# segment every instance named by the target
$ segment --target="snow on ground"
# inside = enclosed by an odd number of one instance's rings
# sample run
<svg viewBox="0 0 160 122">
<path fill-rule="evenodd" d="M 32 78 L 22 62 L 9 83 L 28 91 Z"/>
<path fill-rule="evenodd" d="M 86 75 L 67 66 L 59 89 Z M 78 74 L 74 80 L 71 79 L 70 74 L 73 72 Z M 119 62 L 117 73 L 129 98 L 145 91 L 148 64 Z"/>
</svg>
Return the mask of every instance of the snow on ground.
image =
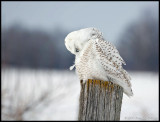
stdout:
<svg viewBox="0 0 160 122">
<path fill-rule="evenodd" d="M 3 94 L 2 95 L 2 120 L 8 119 L 12 120 L 16 119 L 15 111 L 20 110 L 26 106 L 34 105 L 33 108 L 27 109 L 22 115 L 21 119 L 26 120 L 77 120 L 78 116 L 79 97 L 80 91 L 80 83 L 77 77 L 74 72 L 68 71 L 48 70 L 44 70 L 16 69 L 10 68 L 8 69 L 2 69 L 2 74 L 1 72 L 2 78 L 2 85 L 1 89 Z M 134 93 L 133 97 L 129 98 L 124 94 L 122 105 L 121 116 L 121 120 L 158 120 L 159 102 L 158 95 L 159 97 L 158 90 L 159 83 L 158 80 L 159 78 L 158 73 L 146 72 L 130 72 L 132 79 L 132 88 Z M 41 102 L 41 98 L 43 94 L 48 96 Z M 13 116 L 7 117 L 8 113 Z M 40 102 L 34 102 L 38 99 Z"/>
<path fill-rule="evenodd" d="M 158 120 L 159 103 L 158 94 L 158 89 L 159 80 L 158 82 L 159 77 L 158 74 L 157 74 L 150 72 L 131 72 L 132 80 L 132 87 L 134 94 L 134 96 L 130 98 L 129 98 L 125 95 L 124 95 L 122 107 L 121 116 L 121 120 L 127 120 L 125 119 L 132 120 Z"/>
</svg>

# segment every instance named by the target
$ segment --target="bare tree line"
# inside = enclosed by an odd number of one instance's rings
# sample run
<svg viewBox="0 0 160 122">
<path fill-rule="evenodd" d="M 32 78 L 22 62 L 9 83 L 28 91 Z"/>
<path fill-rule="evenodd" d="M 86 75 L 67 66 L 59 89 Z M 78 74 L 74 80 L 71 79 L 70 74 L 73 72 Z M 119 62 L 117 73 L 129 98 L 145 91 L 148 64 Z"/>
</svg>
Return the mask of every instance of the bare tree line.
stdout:
<svg viewBox="0 0 160 122">
<path fill-rule="evenodd" d="M 2 66 L 10 65 L 12 66 L 19 67 L 40 68 L 45 69 L 52 68 L 61 69 L 68 68 L 72 63 L 73 57 L 74 59 L 73 55 L 68 52 L 65 47 L 64 43 L 64 39 L 68 32 L 63 32 L 65 31 L 57 29 L 52 33 L 50 34 L 41 30 L 34 30 L 30 31 L 25 28 L 22 27 L 22 25 L 15 25 L 5 30 L 2 29 L 2 57 L 1 62 Z"/>
<path fill-rule="evenodd" d="M 154 14 L 150 11 L 146 10 L 141 18 L 137 21 L 132 23 L 126 30 L 122 35 L 119 42 L 119 49 L 120 53 L 122 56 L 127 62 L 127 64 L 126 69 L 133 70 L 139 70 L 143 71 L 145 70 L 158 72 L 159 70 L 159 50 L 158 52 L 159 46 L 159 34 L 158 29 L 159 31 L 158 18 L 152 15 Z"/>
</svg>

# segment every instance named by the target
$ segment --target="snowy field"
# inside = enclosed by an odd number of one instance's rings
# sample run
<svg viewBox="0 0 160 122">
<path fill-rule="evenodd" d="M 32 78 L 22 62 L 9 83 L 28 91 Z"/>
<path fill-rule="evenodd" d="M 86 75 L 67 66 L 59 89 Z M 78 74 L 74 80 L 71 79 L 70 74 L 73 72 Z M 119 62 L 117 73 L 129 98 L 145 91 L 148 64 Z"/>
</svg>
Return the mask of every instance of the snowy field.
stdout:
<svg viewBox="0 0 160 122">
<path fill-rule="evenodd" d="M 80 84 L 78 79 L 74 72 L 69 71 L 47 70 L 37 70 L 21 69 L 17 70 L 17 69 L 10 68 L 8 69 L 2 69 L 1 76 L 2 85 L 1 90 L 2 106 L 1 104 L 2 111 L 2 115 L 1 113 L 2 120 L 77 120 L 78 116 L 79 97 L 80 91 Z M 159 120 L 158 116 L 159 106 L 159 96 L 158 92 L 159 88 L 159 78 L 158 73 L 146 72 L 130 72 L 132 79 L 132 88 L 134 93 L 133 97 L 129 98 L 124 94 L 122 105 L 121 116 L 121 120 Z"/>
</svg>

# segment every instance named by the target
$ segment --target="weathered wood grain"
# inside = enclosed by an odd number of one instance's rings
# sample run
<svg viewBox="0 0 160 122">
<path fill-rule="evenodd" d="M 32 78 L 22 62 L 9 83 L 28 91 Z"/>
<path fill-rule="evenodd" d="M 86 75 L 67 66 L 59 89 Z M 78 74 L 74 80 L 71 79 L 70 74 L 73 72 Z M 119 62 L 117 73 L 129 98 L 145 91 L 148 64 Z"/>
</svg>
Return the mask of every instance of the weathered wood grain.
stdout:
<svg viewBox="0 0 160 122">
<path fill-rule="evenodd" d="M 88 121 L 87 120 L 93 121 L 97 121 L 104 120 L 102 121 L 113 120 L 120 120 L 120 116 L 122 100 L 123 96 L 123 88 L 117 85 L 112 83 L 113 82 L 106 81 L 94 80 L 90 79 L 86 82 L 84 84 L 82 80 L 81 83 L 81 89 L 79 103 L 79 113 L 78 120 Z"/>
</svg>

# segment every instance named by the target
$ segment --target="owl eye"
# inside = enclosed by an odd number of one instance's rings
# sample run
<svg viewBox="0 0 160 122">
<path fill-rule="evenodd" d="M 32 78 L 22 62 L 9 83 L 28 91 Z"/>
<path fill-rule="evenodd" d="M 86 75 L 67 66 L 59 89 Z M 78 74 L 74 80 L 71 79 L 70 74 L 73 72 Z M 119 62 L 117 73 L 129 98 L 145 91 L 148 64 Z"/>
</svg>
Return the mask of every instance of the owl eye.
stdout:
<svg viewBox="0 0 160 122">
<path fill-rule="evenodd" d="M 92 36 L 95 36 L 97 34 L 93 33 Z"/>
<path fill-rule="evenodd" d="M 79 49 L 77 47 L 75 51 L 78 52 L 79 52 Z"/>
</svg>

